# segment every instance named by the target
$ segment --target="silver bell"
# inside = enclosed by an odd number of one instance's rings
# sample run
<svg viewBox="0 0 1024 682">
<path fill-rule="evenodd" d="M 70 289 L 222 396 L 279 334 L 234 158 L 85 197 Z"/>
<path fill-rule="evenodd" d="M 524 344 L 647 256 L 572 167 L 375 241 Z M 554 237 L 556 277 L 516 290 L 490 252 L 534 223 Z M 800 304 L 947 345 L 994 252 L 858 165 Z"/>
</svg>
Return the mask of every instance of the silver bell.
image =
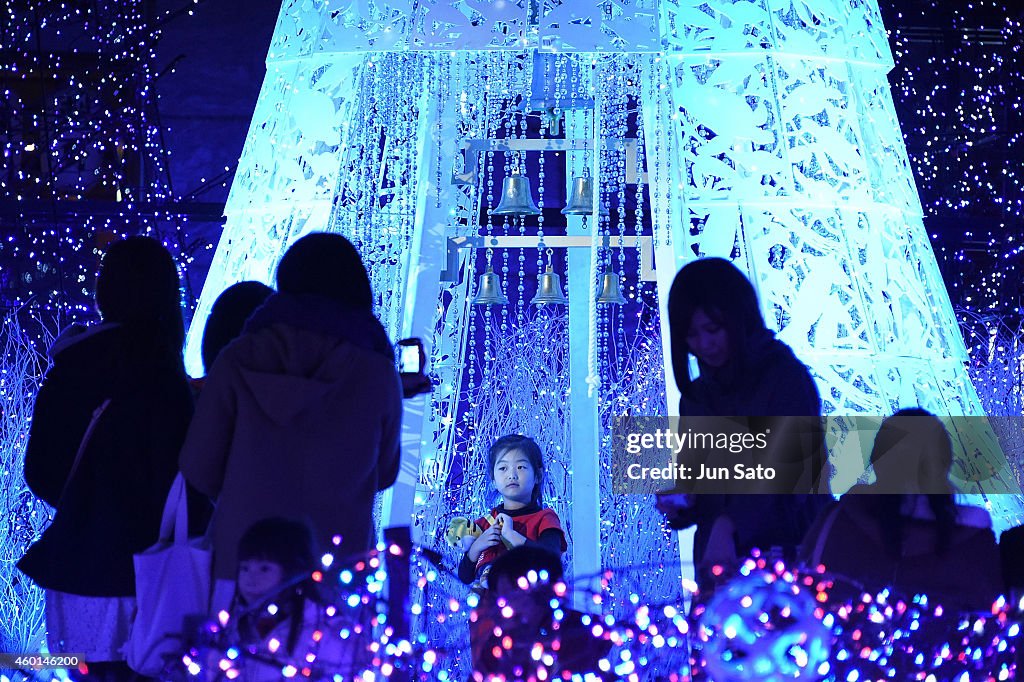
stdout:
<svg viewBox="0 0 1024 682">
<path fill-rule="evenodd" d="M 547 304 L 554 305 L 567 305 L 568 301 L 563 292 L 561 287 L 560 276 L 553 272 L 550 263 L 546 268 L 545 272 L 540 275 L 538 279 L 538 288 L 537 293 L 531 301 L 531 303 L 539 306 Z"/>
<path fill-rule="evenodd" d="M 504 179 L 502 196 L 497 207 L 491 211 L 491 215 L 539 215 L 541 212 L 532 199 L 529 181 L 526 177 L 516 171 Z"/>
<path fill-rule="evenodd" d="M 600 304 L 626 304 L 627 301 L 622 294 L 620 287 L 618 275 L 613 270 L 608 270 L 603 274 L 601 291 L 597 297 L 596 302 Z"/>
<path fill-rule="evenodd" d="M 593 213 L 594 205 L 594 192 L 593 181 L 591 177 L 575 177 L 573 183 L 572 192 L 566 206 L 560 212 L 565 215 L 589 215 Z"/>
<path fill-rule="evenodd" d="M 503 292 L 501 282 L 497 274 L 493 272 L 492 268 L 488 267 L 487 271 L 481 274 L 478 282 L 477 295 L 470 301 L 475 305 L 505 305 L 509 304 L 509 300 Z"/>
</svg>

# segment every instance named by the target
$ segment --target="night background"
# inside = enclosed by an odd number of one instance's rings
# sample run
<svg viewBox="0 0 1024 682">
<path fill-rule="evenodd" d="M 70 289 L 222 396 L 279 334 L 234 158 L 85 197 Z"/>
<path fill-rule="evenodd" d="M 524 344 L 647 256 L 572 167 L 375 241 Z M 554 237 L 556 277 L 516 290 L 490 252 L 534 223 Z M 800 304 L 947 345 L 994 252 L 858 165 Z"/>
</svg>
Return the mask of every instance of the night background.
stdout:
<svg viewBox="0 0 1024 682">
<path fill-rule="evenodd" d="M 56 11 L 52 3 L 10 2 L 0 21 L 0 68 L 3 165 L 0 177 L 0 262 L 1 304 L 7 313 L 25 305 L 60 310 L 61 317 L 86 315 L 96 263 L 94 249 L 118 234 L 153 229 L 176 250 L 186 275 L 186 304 L 194 306 L 224 220 L 220 217 L 264 74 L 263 64 L 279 7 L 277 2 L 257 0 L 243 6 L 220 0 L 192 2 L 66 2 Z M 889 78 L 915 174 L 928 230 L 954 306 L 1016 330 L 1020 311 L 1024 148 L 1022 116 L 1022 9 L 1014 3 L 883 1 L 881 7 L 897 63 Z"/>
<path fill-rule="evenodd" d="M 0 346 L 4 356 L 0 395 L 0 518 L 17 517 L 0 535 L 0 652 L 39 632 L 40 596 L 19 583 L 13 564 L 26 542 L 43 530 L 51 514 L 22 487 L 10 464 L 22 453 L 34 395 L 46 363 L 41 351 L 68 322 L 93 322 L 92 291 L 102 246 L 124 235 L 145 232 L 160 237 L 181 265 L 187 319 L 195 308 L 225 220 L 222 215 L 265 72 L 264 62 L 280 6 L 278 1 L 229 2 L 225 0 L 167 1 L 109 0 L 52 2 L 9 0 L 0 14 L 0 143 L 0 303 L 5 324 Z M 1024 87 L 1024 9 L 1016 2 L 879 1 L 897 64 L 888 77 L 915 175 L 927 231 L 971 355 L 970 374 L 990 414 L 1020 414 L 1021 263 L 1024 258 L 1024 115 L 1021 110 Z"/>
</svg>

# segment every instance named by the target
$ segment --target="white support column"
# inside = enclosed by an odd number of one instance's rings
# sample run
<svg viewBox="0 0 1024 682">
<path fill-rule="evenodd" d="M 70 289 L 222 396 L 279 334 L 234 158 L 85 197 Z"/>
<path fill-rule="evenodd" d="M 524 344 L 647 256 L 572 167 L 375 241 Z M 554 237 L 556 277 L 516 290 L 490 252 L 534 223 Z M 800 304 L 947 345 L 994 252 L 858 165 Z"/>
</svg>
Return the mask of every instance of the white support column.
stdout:
<svg viewBox="0 0 1024 682">
<path fill-rule="evenodd" d="M 590 302 L 595 295 L 591 274 L 592 266 L 591 250 L 583 248 L 567 249 L 569 316 L 571 451 L 572 455 L 571 512 L 572 544 L 570 548 L 574 577 L 595 575 L 601 571 L 599 436 L 597 393 L 589 391 L 590 366 L 589 359 L 592 340 L 590 333 Z M 587 111 L 566 111 L 567 139 L 595 138 L 592 112 Z M 573 176 L 582 175 L 583 157 L 581 152 L 567 152 L 566 181 L 571 184 Z M 597 228 L 594 220 L 584 232 L 582 217 L 568 216 L 568 236 L 590 236 Z M 589 157 L 595 161 L 590 175 L 596 178 L 597 158 L 599 151 L 596 147 Z M 586 609 L 585 595 L 577 593 L 575 608 Z"/>
<path fill-rule="evenodd" d="M 417 228 L 409 255 L 407 285 L 401 331 L 402 338 L 419 337 L 429 344 L 438 313 L 438 293 L 440 289 L 440 273 L 444 269 L 450 217 L 449 210 L 454 201 L 450 179 L 456 141 L 453 104 L 446 102 L 443 111 L 437 111 L 435 94 L 428 89 L 423 94 L 420 108 L 421 116 L 418 134 L 418 163 L 416 221 Z M 430 407 L 430 395 L 423 395 L 403 401 L 401 466 L 397 482 L 383 497 L 382 518 L 386 526 L 410 526 L 422 459 L 434 445 L 426 412 Z M 413 528 L 413 542 L 420 542 L 419 531 Z M 437 187 L 437 177 L 442 179 L 441 186 Z M 426 353 L 429 358 L 432 350 L 428 347 Z M 439 176 L 437 165 L 443 165 Z"/>
</svg>

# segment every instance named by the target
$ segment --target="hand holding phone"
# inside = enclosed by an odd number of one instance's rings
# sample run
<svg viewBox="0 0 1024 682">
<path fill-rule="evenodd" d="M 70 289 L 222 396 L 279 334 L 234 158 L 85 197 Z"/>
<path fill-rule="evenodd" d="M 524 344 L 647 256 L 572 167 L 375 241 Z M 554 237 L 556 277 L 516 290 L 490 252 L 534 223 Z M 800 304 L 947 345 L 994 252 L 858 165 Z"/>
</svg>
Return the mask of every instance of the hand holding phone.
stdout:
<svg viewBox="0 0 1024 682">
<path fill-rule="evenodd" d="M 397 362 L 403 389 L 403 398 L 409 398 L 432 391 L 432 384 L 424 372 L 426 360 L 422 339 L 416 338 L 410 338 L 399 341 L 396 347 Z"/>
</svg>

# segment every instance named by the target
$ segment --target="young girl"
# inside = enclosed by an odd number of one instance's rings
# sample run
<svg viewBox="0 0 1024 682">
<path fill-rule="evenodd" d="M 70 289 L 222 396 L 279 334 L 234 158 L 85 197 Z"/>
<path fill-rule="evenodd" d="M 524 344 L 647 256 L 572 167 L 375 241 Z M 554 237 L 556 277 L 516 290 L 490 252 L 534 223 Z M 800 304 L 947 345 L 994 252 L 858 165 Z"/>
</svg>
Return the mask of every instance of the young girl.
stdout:
<svg viewBox="0 0 1024 682">
<path fill-rule="evenodd" d="M 467 549 L 459 566 L 458 575 L 465 584 L 475 584 L 482 589 L 487 587 L 486 577 L 491 564 L 509 549 L 526 545 L 545 548 L 557 556 L 566 551 L 567 547 L 559 518 L 553 510 L 542 506 L 541 499 L 544 471 L 541 450 L 535 441 L 523 435 L 507 435 L 495 441 L 488 453 L 488 465 L 494 483 L 504 502 L 474 523 L 484 530 Z"/>
<path fill-rule="evenodd" d="M 316 564 L 311 530 L 302 522 L 277 517 L 262 520 L 252 525 L 241 538 L 238 549 L 237 588 L 226 633 L 229 644 L 238 645 L 248 654 L 232 662 L 244 682 L 281 680 L 283 669 L 290 665 L 299 670 L 310 668 L 316 672 L 315 678 L 327 678 L 335 674 L 346 676 L 352 673 L 360 660 L 358 637 L 342 640 L 338 634 L 346 625 L 340 616 L 329 617 L 317 584 L 311 577 Z"/>
</svg>

